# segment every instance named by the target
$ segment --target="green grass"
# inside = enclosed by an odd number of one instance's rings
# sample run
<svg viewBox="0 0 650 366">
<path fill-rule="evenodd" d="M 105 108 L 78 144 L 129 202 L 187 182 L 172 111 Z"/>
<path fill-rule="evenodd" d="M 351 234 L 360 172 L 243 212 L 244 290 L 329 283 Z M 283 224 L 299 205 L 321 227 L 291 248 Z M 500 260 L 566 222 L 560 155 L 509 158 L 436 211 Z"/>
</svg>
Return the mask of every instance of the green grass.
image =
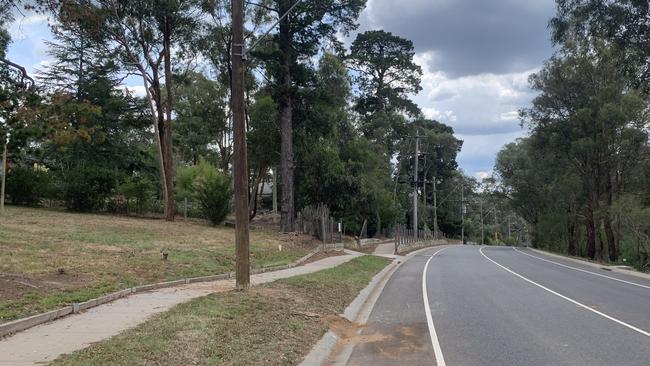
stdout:
<svg viewBox="0 0 650 366">
<path fill-rule="evenodd" d="M 61 358 L 52 364 L 57 366 L 86 365 L 291 365 L 298 364 L 328 328 L 331 321 L 341 320 L 337 317 L 369 282 L 372 277 L 387 265 L 387 259 L 364 255 L 338 267 L 311 274 L 294 277 L 253 288 L 247 292 L 231 292 L 206 296 L 177 306 L 122 334 Z"/>
<path fill-rule="evenodd" d="M 51 210 L 15 207 L 9 206 L 5 215 L 0 218 L 0 323 L 93 298 L 110 292 L 137 285 L 189 277 L 226 273 L 234 269 L 234 229 L 225 227 L 212 227 L 201 221 L 186 221 L 168 222 L 157 220 L 93 214 L 77 214 Z M 272 230 L 252 230 L 251 235 L 251 265 L 256 268 L 290 264 L 304 255 L 311 249 L 300 242 L 305 237 L 285 237 Z M 160 250 L 169 252 L 169 261 L 161 261 Z M 284 247 L 282 251 L 278 250 L 279 243 Z M 33 285 L 23 287 L 20 282 Z"/>
</svg>

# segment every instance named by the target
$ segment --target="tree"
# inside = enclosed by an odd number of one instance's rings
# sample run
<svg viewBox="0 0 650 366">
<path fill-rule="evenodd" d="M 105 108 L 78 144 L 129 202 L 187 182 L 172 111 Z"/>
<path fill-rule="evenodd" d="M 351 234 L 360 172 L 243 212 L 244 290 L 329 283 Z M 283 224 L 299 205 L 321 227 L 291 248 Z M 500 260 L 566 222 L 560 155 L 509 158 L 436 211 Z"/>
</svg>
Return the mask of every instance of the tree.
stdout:
<svg viewBox="0 0 650 366">
<path fill-rule="evenodd" d="M 218 82 L 209 79 L 201 73 L 191 72 L 176 83 L 175 93 L 176 97 L 176 114 L 174 134 L 174 143 L 183 161 L 196 165 L 200 159 L 213 159 L 212 146 L 217 146 L 221 163 L 220 165 L 224 172 L 228 171 L 229 152 L 225 152 L 230 128 L 228 124 L 228 117 L 229 109 L 226 96 L 229 94 L 228 87 Z"/>
<path fill-rule="evenodd" d="M 358 73 L 354 78 L 360 90 L 361 94 L 357 100 L 356 109 L 363 117 L 378 112 L 404 112 L 412 116 L 420 115 L 419 107 L 409 99 L 408 94 L 416 94 L 421 90 L 420 81 L 422 74 L 421 67 L 413 62 L 415 51 L 411 41 L 382 30 L 359 33 L 351 46 L 350 53 L 347 58 L 351 69 Z"/>
<path fill-rule="evenodd" d="M 217 83 L 223 88 L 229 89 L 232 81 L 232 61 L 231 57 L 232 43 L 230 0 L 203 1 L 202 8 L 206 15 L 201 25 L 202 32 L 196 37 L 191 40 L 192 47 L 206 58 Z M 233 152 L 232 139 L 232 111 L 231 94 L 227 93 L 221 100 L 215 100 L 216 104 L 224 105 L 225 109 L 226 124 L 223 129 L 218 135 L 217 144 L 221 169 L 226 172 L 229 168 Z M 243 16 L 247 42 L 253 42 L 259 27 L 269 22 L 271 15 L 267 9 L 271 0 L 262 0 L 255 2 L 245 2 Z M 255 72 L 259 65 L 258 59 L 250 57 L 247 61 L 245 69 L 245 87 L 247 110 L 252 104 L 250 96 L 255 93 L 259 85 L 258 78 Z"/>
<path fill-rule="evenodd" d="M 250 219 L 254 218 L 257 213 L 259 191 L 263 191 L 264 178 L 267 176 L 269 168 L 277 166 L 279 160 L 280 140 L 278 114 L 277 106 L 270 95 L 264 92 L 260 92 L 255 96 L 254 101 L 249 110 L 249 131 L 247 135 L 247 141 L 250 176 Z"/>
<path fill-rule="evenodd" d="M 184 41 L 192 36 L 197 26 L 196 22 L 198 10 L 196 1 L 163 1 L 87 0 L 75 2 L 64 0 L 54 2 L 57 19 L 63 23 L 78 24 L 81 31 L 100 45 L 105 53 L 116 53 L 126 69 L 139 75 L 142 79 L 149 103 L 158 149 L 165 216 L 166 220 L 173 220 L 175 208 L 173 181 L 174 176 L 172 132 L 174 101 L 173 86 L 172 53 L 180 59 L 186 49 Z"/>
<path fill-rule="evenodd" d="M 531 124 L 534 134 L 538 136 L 540 143 L 552 146 L 564 155 L 578 174 L 587 197 L 585 209 L 587 240 L 587 255 L 591 258 L 602 259 L 603 244 L 600 238 L 600 229 L 602 224 L 607 239 L 610 260 L 615 261 L 617 257 L 616 241 L 611 222 L 610 211 L 614 193 L 614 177 L 620 176 L 620 169 L 630 169 L 624 162 L 634 158 L 620 153 L 630 150 L 621 147 L 631 141 L 626 138 L 637 134 L 643 126 L 642 113 L 646 105 L 637 91 L 629 89 L 627 79 L 620 69 L 617 49 L 597 41 L 593 43 L 575 43 L 564 49 L 563 53 L 550 59 L 542 70 L 531 77 L 532 88 L 542 93 L 533 101 L 533 107 L 522 111 L 522 117 Z M 645 142 L 637 137 L 634 145 Z"/>
<path fill-rule="evenodd" d="M 587 38 L 597 38 L 617 47 L 621 62 L 619 66 L 626 75 L 629 83 L 636 88 L 640 87 L 646 92 L 650 91 L 650 40 L 647 36 L 648 29 L 650 29 L 650 4 L 645 0 L 556 0 L 557 6 L 557 13 L 550 23 L 554 42 L 561 45 L 573 42 L 576 37 Z"/>
<path fill-rule="evenodd" d="M 421 90 L 420 81 L 422 73 L 421 67 L 413 62 L 415 51 L 411 41 L 382 30 L 359 33 L 351 46 L 350 53 L 347 57 L 348 64 L 355 74 L 354 80 L 358 86 L 359 94 L 356 101 L 355 108 L 361 118 L 361 130 L 368 139 L 385 148 L 388 158 L 394 153 L 395 144 L 406 132 L 404 114 L 414 117 L 420 115 L 419 107 L 409 99 L 409 94 L 416 94 Z"/>
<path fill-rule="evenodd" d="M 433 194 L 434 186 L 436 191 L 450 193 L 458 187 L 452 183 L 452 179 L 458 167 L 456 157 L 462 146 L 462 141 L 457 139 L 453 134 L 453 128 L 437 121 L 420 118 L 414 121 L 407 126 L 404 134 L 410 136 L 420 135 L 419 148 L 417 180 L 414 175 L 415 165 L 415 145 L 413 139 L 403 139 L 397 155 L 398 166 L 395 175 L 395 186 L 399 183 L 406 186 L 411 190 L 416 187 L 424 202 L 418 210 L 418 222 L 432 229 L 437 229 L 439 221 L 447 221 L 447 213 L 455 216 L 456 213 L 443 209 L 451 203 L 436 199 L 435 207 L 428 205 L 434 203 Z M 435 220 L 429 213 L 433 214 L 439 220 Z"/>
<path fill-rule="evenodd" d="M 579 176 L 575 172 L 571 163 L 564 154 L 539 141 L 534 141 L 540 136 L 534 135 L 507 145 L 498 153 L 495 165 L 501 191 L 509 206 L 517 215 L 529 223 L 533 229 L 532 233 L 535 245 L 575 255 L 582 254 L 578 244 L 580 240 L 579 213 L 585 202 L 584 194 Z"/>
<path fill-rule="evenodd" d="M 0 162 L 2 174 L 0 193 L 0 205 L 4 210 L 5 189 L 7 174 L 7 155 L 30 147 L 29 141 L 40 133 L 40 129 L 24 124 L 24 120 L 20 116 L 25 108 L 31 105 L 37 104 L 39 99 L 35 91 L 33 78 L 28 75 L 24 67 L 6 58 L 6 51 L 11 39 L 10 35 L 6 28 L 6 24 L 13 20 L 12 11 L 15 4 L 11 1 L 0 2 L 0 144 L 2 151 Z M 9 144 L 10 137 L 13 142 Z"/>
<path fill-rule="evenodd" d="M 306 65 L 298 61 L 307 59 L 317 54 L 320 45 L 327 41 L 338 43 L 334 37 L 340 32 L 346 34 L 357 26 L 356 19 L 365 5 L 365 0 L 306 0 L 298 3 L 289 15 L 279 23 L 279 31 L 272 40 L 278 45 L 277 49 L 262 55 L 258 54 L 266 64 L 275 86 L 274 97 L 279 109 L 281 140 L 281 155 L 280 160 L 282 184 L 281 215 L 281 230 L 285 232 L 293 231 L 295 215 L 294 180 L 293 109 L 299 87 L 303 81 L 301 77 Z M 275 0 L 270 8 L 278 16 L 288 12 L 295 2 L 291 0 Z"/>
</svg>

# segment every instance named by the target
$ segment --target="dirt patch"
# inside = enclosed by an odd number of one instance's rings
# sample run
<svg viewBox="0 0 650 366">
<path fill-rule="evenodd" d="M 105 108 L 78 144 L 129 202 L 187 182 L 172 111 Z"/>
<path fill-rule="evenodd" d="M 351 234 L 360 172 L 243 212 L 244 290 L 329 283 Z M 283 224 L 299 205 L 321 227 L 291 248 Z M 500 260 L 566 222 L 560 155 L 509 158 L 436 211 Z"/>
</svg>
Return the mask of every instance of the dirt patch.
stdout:
<svg viewBox="0 0 650 366">
<path fill-rule="evenodd" d="M 68 289 L 78 285 L 84 282 L 75 276 L 63 273 L 65 274 L 53 274 L 44 276 L 39 278 L 37 277 L 14 274 L 0 274 L 0 298 L 4 300 L 14 300 L 19 299 L 28 294 L 41 294 Z"/>
<path fill-rule="evenodd" d="M 361 335 L 353 336 L 339 341 L 339 345 L 349 346 L 349 345 L 362 347 L 364 353 L 369 354 L 380 355 L 385 359 L 393 360 L 403 362 L 407 359 L 427 350 L 425 342 L 428 337 L 426 322 L 420 324 L 400 325 L 395 327 L 385 328 L 377 328 L 369 327 L 364 330 Z M 358 365 L 354 361 L 350 365 Z"/>
<path fill-rule="evenodd" d="M 363 247 L 359 250 L 357 251 L 359 251 L 366 254 L 373 254 L 376 249 L 378 246 L 378 244 L 371 244 Z"/>
<path fill-rule="evenodd" d="M 336 334 L 339 339 L 337 344 L 340 346 L 356 345 L 357 344 L 379 342 L 387 340 L 391 338 L 391 335 L 378 333 L 372 334 L 363 334 L 362 332 L 366 325 L 360 325 L 337 315 L 328 315 L 322 319 L 322 322 L 327 325 L 330 330 L 331 331 Z"/>
<path fill-rule="evenodd" d="M 289 245 L 295 248 L 303 249 L 307 250 L 311 250 L 317 247 L 321 244 L 320 240 L 312 236 L 295 232 L 291 233 L 280 233 L 279 235 L 284 247 L 285 246 Z"/>
<path fill-rule="evenodd" d="M 345 255 L 345 251 L 329 251 L 325 252 L 319 252 L 310 257 L 310 258 L 301 264 L 302 265 L 310 263 L 330 257 Z"/>
</svg>

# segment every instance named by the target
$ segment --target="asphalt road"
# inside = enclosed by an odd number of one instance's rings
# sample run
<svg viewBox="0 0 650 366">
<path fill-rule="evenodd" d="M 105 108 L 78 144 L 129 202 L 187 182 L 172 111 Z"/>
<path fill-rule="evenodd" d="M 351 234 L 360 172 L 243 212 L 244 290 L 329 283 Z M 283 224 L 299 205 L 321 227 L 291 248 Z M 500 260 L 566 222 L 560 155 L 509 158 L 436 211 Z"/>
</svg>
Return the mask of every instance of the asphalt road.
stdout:
<svg viewBox="0 0 650 366">
<path fill-rule="evenodd" d="M 353 349 L 348 365 L 564 365 L 650 365 L 650 281 L 544 255 L 524 249 L 497 247 L 455 246 L 433 249 L 420 253 L 399 268 L 386 285 L 374 308 L 360 341 Z M 425 281 L 427 302 L 422 289 Z M 427 308 L 431 315 L 428 323 Z"/>
</svg>

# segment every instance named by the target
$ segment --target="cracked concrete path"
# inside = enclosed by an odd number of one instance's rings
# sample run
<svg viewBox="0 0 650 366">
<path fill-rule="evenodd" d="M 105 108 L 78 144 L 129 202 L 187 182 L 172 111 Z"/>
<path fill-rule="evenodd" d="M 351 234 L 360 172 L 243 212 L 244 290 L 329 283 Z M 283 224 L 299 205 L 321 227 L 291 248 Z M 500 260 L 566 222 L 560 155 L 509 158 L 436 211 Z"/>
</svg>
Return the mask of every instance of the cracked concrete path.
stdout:
<svg viewBox="0 0 650 366">
<path fill-rule="evenodd" d="M 118 334 L 143 322 L 153 315 L 163 312 L 178 304 L 213 293 L 233 290 L 235 286 L 234 280 L 217 281 L 191 284 L 136 294 L 93 308 L 81 313 L 68 316 L 32 328 L 0 340 L 0 366 L 17 365 L 41 365 L 53 361 L 61 355 L 73 352 Z M 255 285 L 271 282 L 279 279 L 316 272 L 343 264 L 363 254 L 346 250 L 346 255 L 330 257 L 300 266 L 288 269 L 252 275 L 251 282 Z"/>
</svg>

